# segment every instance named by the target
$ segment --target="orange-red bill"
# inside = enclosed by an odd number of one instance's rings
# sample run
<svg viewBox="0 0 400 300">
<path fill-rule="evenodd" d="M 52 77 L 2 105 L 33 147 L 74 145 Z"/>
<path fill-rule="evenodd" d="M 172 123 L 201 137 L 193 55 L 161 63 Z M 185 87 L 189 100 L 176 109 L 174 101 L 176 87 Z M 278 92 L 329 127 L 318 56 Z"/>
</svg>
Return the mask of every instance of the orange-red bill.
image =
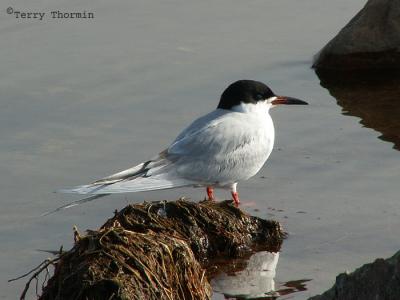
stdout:
<svg viewBox="0 0 400 300">
<path fill-rule="evenodd" d="M 271 102 L 274 105 L 278 105 L 282 104 L 289 105 L 307 105 L 308 103 L 302 100 L 296 98 L 283 96 L 277 96 L 277 98 Z"/>
</svg>

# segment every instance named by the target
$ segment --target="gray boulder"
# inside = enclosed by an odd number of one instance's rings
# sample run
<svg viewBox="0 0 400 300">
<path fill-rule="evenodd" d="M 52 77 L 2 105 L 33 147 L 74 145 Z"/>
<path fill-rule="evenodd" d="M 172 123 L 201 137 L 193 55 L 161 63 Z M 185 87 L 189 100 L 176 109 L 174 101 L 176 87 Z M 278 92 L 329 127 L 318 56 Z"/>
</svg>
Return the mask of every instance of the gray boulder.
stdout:
<svg viewBox="0 0 400 300">
<path fill-rule="evenodd" d="M 392 257 L 388 259 L 377 259 L 372 263 L 363 265 L 363 266 L 350 274 L 344 273 L 341 274 L 336 277 L 336 282 L 332 288 L 321 295 L 320 295 L 308 299 L 310 300 L 396 300 L 400 299 L 400 250 Z"/>
<path fill-rule="evenodd" d="M 377 69 L 400 69 L 400 0 L 369 0 L 362 10 L 322 49 L 316 57 L 313 67 L 317 69 L 336 70 L 354 70 Z"/>
</svg>

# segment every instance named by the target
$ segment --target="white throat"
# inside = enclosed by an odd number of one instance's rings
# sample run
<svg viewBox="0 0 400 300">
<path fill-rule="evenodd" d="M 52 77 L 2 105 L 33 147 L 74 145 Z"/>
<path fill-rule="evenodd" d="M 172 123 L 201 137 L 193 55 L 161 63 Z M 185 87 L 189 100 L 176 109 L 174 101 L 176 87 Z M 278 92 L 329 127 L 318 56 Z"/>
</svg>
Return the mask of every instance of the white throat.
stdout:
<svg viewBox="0 0 400 300">
<path fill-rule="evenodd" d="M 269 110 L 272 106 L 272 104 L 267 102 L 268 101 L 260 101 L 256 103 L 244 103 L 242 102 L 238 105 L 232 107 L 231 110 L 237 112 L 253 114 L 259 114 L 264 115 L 269 113 Z"/>
</svg>

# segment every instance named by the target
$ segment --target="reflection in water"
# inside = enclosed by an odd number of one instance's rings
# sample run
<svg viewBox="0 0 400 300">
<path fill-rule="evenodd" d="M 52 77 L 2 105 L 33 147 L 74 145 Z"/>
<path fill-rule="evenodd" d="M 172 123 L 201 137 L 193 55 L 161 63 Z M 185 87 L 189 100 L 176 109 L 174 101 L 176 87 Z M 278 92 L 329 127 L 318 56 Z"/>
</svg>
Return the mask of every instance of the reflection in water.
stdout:
<svg viewBox="0 0 400 300">
<path fill-rule="evenodd" d="M 361 118 L 360 123 L 366 127 L 374 129 L 383 134 L 379 138 L 385 141 L 394 143 L 394 148 L 400 151 L 400 75 L 397 73 L 382 72 L 378 73 L 370 74 L 327 74 L 316 72 L 321 81 L 321 86 L 327 88 L 331 95 L 337 99 L 337 103 L 341 106 L 344 114 Z"/>
<path fill-rule="evenodd" d="M 275 288 L 275 284 L 274 280 L 276 267 L 278 262 L 279 252 L 274 253 L 274 252 L 261 251 L 256 253 L 250 257 L 244 270 L 239 271 L 232 274 L 223 273 L 219 274 L 212 279 L 211 283 L 213 290 L 222 293 L 227 296 L 230 297 L 234 296 L 242 299 L 261 298 L 269 297 L 272 299 L 279 295 L 274 292 Z"/>
<path fill-rule="evenodd" d="M 307 289 L 306 286 L 306 282 L 310 281 L 310 279 L 303 279 L 299 280 L 289 281 L 281 285 L 283 286 L 276 292 L 281 296 L 291 294 L 295 292 L 304 291 L 308 290 Z"/>
<path fill-rule="evenodd" d="M 306 284 L 310 279 L 295 280 L 281 283 L 276 287 L 275 280 L 276 269 L 279 257 L 279 252 L 260 251 L 255 253 L 249 259 L 239 259 L 232 261 L 224 267 L 224 271 L 216 275 L 212 275 L 211 283 L 213 291 L 224 294 L 225 299 L 237 300 L 252 299 L 264 299 L 268 300 L 277 299 L 281 296 L 287 295 L 298 292 L 307 290 Z"/>
</svg>

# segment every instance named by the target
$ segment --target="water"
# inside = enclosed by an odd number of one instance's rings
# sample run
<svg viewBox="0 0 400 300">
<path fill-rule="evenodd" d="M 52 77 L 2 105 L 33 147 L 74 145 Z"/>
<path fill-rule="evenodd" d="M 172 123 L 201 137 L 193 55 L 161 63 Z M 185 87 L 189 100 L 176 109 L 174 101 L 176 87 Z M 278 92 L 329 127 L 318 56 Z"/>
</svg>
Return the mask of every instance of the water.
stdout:
<svg viewBox="0 0 400 300">
<path fill-rule="evenodd" d="M 377 257 L 389 257 L 399 248 L 398 238 L 400 225 L 398 199 L 399 153 L 390 142 L 379 139 L 381 133 L 363 126 L 363 115 L 345 113 L 310 68 L 312 57 L 363 5 L 365 1 L 251 1 L 186 2 L 182 1 L 137 1 L 130 3 L 119 1 L 42 1 L 19 1 L 13 9 L 37 11 L 93 11 L 96 17 L 91 20 L 21 20 L 5 13 L 6 5 L 1 6 L 0 33 L 0 167 L 1 206 L 0 215 L 0 299 L 15 299 L 23 288 L 24 280 L 7 284 L 9 278 L 22 274 L 49 255 L 36 249 L 55 250 L 61 245 L 68 249 L 72 243 L 72 226 L 77 225 L 80 230 L 98 228 L 114 210 L 134 201 L 172 199 L 183 195 L 196 200 L 204 197 L 204 190 L 184 189 L 113 196 L 40 219 L 39 214 L 76 199 L 69 195 L 53 194 L 56 189 L 89 182 L 147 159 L 161 150 L 192 120 L 214 108 L 223 89 L 231 82 L 245 78 L 265 81 L 277 93 L 300 98 L 311 103 L 306 107 L 281 107 L 271 112 L 277 131 L 275 149 L 266 165 L 256 177 L 239 185 L 244 208 L 252 214 L 281 221 L 290 236 L 284 243 L 276 270 L 275 285 L 305 279 L 313 279 L 306 283 L 307 290 L 284 296 L 278 299 L 304 299 L 331 287 L 337 273 L 353 269 Z M 217 191 L 217 196 L 224 198 L 229 195 Z M 221 299 L 222 295 L 216 292 L 214 299 Z"/>
</svg>

